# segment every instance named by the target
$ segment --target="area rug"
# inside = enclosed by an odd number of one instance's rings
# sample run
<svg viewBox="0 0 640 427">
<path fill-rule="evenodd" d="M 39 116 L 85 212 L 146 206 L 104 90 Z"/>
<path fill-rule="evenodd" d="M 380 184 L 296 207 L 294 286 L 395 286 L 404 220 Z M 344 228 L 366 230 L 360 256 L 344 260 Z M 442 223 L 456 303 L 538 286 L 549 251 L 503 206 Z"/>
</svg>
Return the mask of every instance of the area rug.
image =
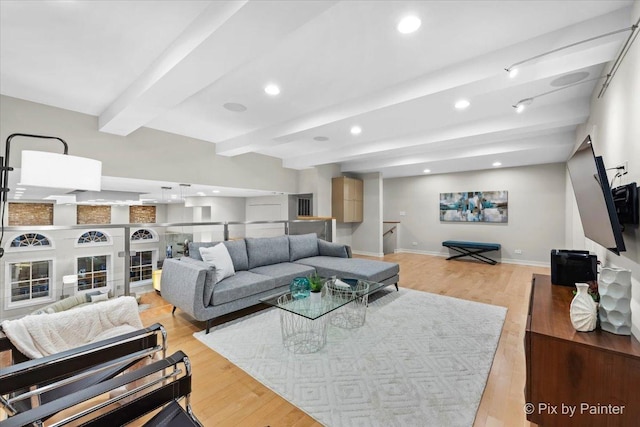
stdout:
<svg viewBox="0 0 640 427">
<path fill-rule="evenodd" d="M 365 324 L 362 328 L 347 330 L 329 326 L 326 346 L 314 354 L 294 354 L 283 348 L 278 309 L 272 308 L 211 329 L 208 335 L 203 331 L 193 334 L 196 338 L 324 425 L 333 427 L 356 426 L 469 426 L 473 424 L 495 353 L 506 314 L 506 308 L 406 289 L 380 291 L 369 305 Z"/>
</svg>

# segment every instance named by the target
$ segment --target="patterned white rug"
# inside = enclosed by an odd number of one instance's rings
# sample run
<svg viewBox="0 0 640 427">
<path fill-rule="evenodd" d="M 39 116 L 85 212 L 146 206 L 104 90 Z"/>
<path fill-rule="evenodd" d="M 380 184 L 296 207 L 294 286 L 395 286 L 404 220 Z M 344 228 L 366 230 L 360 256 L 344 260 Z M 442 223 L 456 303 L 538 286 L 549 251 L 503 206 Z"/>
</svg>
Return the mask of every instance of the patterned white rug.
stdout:
<svg viewBox="0 0 640 427">
<path fill-rule="evenodd" d="M 390 289 L 378 293 L 369 306 L 365 325 L 357 329 L 347 330 L 329 326 L 326 346 L 315 354 L 293 354 L 282 346 L 279 310 L 274 308 L 213 328 L 207 336 L 203 331 L 195 333 L 195 337 L 324 425 L 333 427 L 354 426 L 472 426 L 497 346 L 506 314 L 505 308 L 406 289 Z"/>
</svg>

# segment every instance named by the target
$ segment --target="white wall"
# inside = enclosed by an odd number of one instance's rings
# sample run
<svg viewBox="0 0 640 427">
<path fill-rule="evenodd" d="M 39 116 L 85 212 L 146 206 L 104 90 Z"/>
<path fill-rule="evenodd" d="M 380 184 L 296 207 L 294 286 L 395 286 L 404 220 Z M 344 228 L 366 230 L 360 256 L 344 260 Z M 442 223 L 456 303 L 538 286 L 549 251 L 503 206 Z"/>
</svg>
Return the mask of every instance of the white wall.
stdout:
<svg viewBox="0 0 640 427">
<path fill-rule="evenodd" d="M 11 133 L 25 133 L 58 136 L 69 144 L 69 154 L 97 159 L 103 162 L 103 175 L 121 177 L 255 189 L 293 193 L 297 191 L 298 171 L 284 168 L 280 159 L 257 154 L 247 154 L 234 157 L 216 156 L 214 144 L 204 141 L 142 127 L 126 137 L 98 132 L 97 117 L 61 109 L 5 96 L 0 96 L 0 139 L 4 154 L 4 142 Z M 36 140 L 32 138 L 17 138 L 12 141 L 10 165 L 16 168 L 20 167 L 21 157 L 20 152 L 25 149 L 61 152 L 61 144 L 46 140 Z"/>
<path fill-rule="evenodd" d="M 633 182 L 640 183 L 640 43 L 637 39 L 624 59 L 603 97 L 597 98 L 601 85 L 597 86 L 591 101 L 591 114 L 587 123 L 579 128 L 576 133 L 576 144 L 580 143 L 587 135 L 591 135 L 595 153 L 602 156 L 606 167 L 612 167 L 628 161 L 628 173 L 623 179 L 622 184 Z M 627 251 L 617 256 L 585 238 L 583 233 L 572 190 L 568 188 L 567 205 L 572 204 L 573 209 L 567 211 L 567 229 L 572 231 L 568 235 L 570 246 L 576 249 L 588 249 L 596 252 L 600 261 L 606 265 L 629 269 L 632 273 L 632 334 L 640 340 L 640 228 L 628 226 L 624 234 L 624 239 Z M 632 15 L 629 19 L 629 24 L 635 23 L 640 15 L 640 2 L 636 1 Z M 611 68 L 611 63 L 604 69 L 608 72 Z M 617 179 L 613 186 L 621 184 Z"/>
<path fill-rule="evenodd" d="M 331 197 L 332 195 L 332 178 L 337 177 L 342 175 L 338 165 L 333 164 L 329 165 L 324 165 L 299 171 L 299 180 L 298 193 L 302 194 L 309 193 L 313 193 L 313 216 L 332 217 Z"/>
<path fill-rule="evenodd" d="M 441 244 L 446 240 L 462 240 L 501 243 L 501 262 L 529 263 L 536 265 L 549 265 L 550 249 L 565 247 L 565 164 L 548 164 L 516 168 L 510 168 L 405 178 L 388 179 L 384 181 L 384 221 L 399 221 L 398 250 L 402 251 L 442 255 L 449 253 Z M 492 191 L 507 190 L 509 199 L 508 224 L 465 223 L 439 222 L 439 193 L 471 191 Z M 515 254 L 516 249 L 522 250 L 522 254 Z M 406 212 L 404 217 L 399 212 Z"/>
<path fill-rule="evenodd" d="M 352 239 L 351 246 L 354 253 L 373 256 L 383 256 L 383 242 L 382 233 L 383 227 L 382 223 L 383 219 L 383 181 L 381 173 L 372 173 L 357 176 L 363 180 L 363 222 L 352 224 Z"/>
<path fill-rule="evenodd" d="M 252 197 L 246 198 L 246 221 L 275 221 L 288 220 L 289 209 L 288 208 L 288 195 L 282 194 L 272 196 Z M 261 237 L 276 236 L 284 234 L 284 224 L 259 224 L 255 225 L 246 225 L 246 237 Z"/>
</svg>

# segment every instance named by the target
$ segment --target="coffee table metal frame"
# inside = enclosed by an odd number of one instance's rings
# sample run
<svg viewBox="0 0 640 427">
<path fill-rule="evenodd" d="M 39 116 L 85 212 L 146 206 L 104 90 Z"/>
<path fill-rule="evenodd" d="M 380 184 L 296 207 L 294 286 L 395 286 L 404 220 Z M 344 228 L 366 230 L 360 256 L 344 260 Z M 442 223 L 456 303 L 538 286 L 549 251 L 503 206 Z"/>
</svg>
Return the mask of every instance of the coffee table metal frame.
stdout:
<svg viewBox="0 0 640 427">
<path fill-rule="evenodd" d="M 335 286 L 330 280 L 323 288 L 320 299 L 316 300 L 314 298 L 294 299 L 289 292 L 270 296 L 259 300 L 265 304 L 279 308 L 283 345 L 294 353 L 311 353 L 319 351 L 326 343 L 327 329 L 329 321 L 334 325 L 347 328 L 355 328 L 364 324 L 368 295 L 381 289 L 388 285 L 381 283 L 359 280 L 355 287 L 344 288 Z M 354 307 L 343 312 L 340 308 L 347 308 L 351 303 L 355 303 Z M 336 316 L 326 316 L 333 312 Z"/>
</svg>

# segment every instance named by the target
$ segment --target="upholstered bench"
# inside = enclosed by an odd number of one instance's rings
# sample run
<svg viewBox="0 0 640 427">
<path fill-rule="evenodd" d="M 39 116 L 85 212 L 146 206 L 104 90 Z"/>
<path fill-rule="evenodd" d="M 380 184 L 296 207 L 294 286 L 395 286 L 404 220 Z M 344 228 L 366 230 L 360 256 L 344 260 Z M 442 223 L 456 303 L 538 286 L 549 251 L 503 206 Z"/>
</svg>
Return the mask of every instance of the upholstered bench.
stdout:
<svg viewBox="0 0 640 427">
<path fill-rule="evenodd" d="M 459 253 L 448 257 L 447 260 L 468 256 L 486 263 L 494 265 L 498 262 L 480 254 L 492 251 L 497 251 L 501 249 L 501 245 L 497 243 L 474 242 L 470 241 L 457 241 L 450 240 L 442 242 L 442 245 Z"/>
</svg>

